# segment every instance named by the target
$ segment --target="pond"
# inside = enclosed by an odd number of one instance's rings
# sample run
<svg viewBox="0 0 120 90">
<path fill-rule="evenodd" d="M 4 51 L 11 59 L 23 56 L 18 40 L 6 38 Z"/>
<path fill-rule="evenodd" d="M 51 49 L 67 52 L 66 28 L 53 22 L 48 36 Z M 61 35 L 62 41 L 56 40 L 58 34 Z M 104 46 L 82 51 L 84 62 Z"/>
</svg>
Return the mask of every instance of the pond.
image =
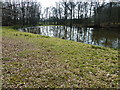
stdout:
<svg viewBox="0 0 120 90">
<path fill-rule="evenodd" d="M 63 26 L 37 26 L 35 27 L 31 27 L 23 28 L 19 29 L 20 31 L 33 33 L 36 34 L 44 35 L 45 36 L 56 37 L 68 40 L 77 41 L 75 42 L 80 42 L 84 43 L 89 44 L 100 46 L 108 47 L 113 48 L 120 48 L 118 44 L 119 38 L 119 30 L 117 29 L 106 29 L 98 28 L 100 29 L 96 28 L 83 28 L 77 27 L 71 26 L 73 27 Z"/>
</svg>

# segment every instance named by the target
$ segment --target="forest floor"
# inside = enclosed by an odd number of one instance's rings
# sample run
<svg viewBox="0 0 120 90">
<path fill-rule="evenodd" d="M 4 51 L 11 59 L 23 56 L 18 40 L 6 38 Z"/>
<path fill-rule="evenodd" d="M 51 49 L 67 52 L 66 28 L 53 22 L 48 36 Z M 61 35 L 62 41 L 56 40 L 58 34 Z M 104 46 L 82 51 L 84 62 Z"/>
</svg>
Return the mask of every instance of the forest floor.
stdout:
<svg viewBox="0 0 120 90">
<path fill-rule="evenodd" d="M 10 27 L 3 27 L 2 30 L 2 47 L 3 53 L 2 51 L 3 59 L 2 57 L 3 68 L 2 72 L 3 76 L 2 75 L 3 81 L 3 87 L 6 88 L 37 88 L 41 87 L 47 88 L 45 87 L 56 88 L 108 88 L 117 88 L 118 86 L 118 51 L 110 48 L 101 47 L 92 45 L 85 44 L 83 43 L 66 40 L 61 39 L 52 37 L 37 35 L 29 33 L 22 32 L 15 30 Z"/>
</svg>

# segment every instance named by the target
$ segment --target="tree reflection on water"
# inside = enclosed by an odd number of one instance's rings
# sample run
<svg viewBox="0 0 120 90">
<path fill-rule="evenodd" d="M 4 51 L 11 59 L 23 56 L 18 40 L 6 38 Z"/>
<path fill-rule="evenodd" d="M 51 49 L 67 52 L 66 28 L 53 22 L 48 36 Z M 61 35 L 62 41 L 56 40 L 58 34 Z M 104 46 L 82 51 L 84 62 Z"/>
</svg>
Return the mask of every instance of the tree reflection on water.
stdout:
<svg viewBox="0 0 120 90">
<path fill-rule="evenodd" d="M 77 42 L 81 42 L 85 43 L 90 44 L 101 46 L 115 48 L 119 48 L 118 43 L 118 30 L 112 29 L 92 28 L 84 28 L 76 27 L 60 26 L 39 26 L 35 27 L 30 27 L 22 29 L 21 30 L 25 32 L 29 32 L 31 33 L 38 34 L 48 36 L 62 38 L 68 40 L 76 41 Z"/>
</svg>

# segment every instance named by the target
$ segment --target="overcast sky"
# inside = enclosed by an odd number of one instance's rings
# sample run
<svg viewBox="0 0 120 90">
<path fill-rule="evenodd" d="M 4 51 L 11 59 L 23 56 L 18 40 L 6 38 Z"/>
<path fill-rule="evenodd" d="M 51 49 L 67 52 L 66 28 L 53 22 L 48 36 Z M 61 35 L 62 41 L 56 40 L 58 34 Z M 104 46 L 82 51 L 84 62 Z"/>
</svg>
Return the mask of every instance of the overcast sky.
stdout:
<svg viewBox="0 0 120 90">
<path fill-rule="evenodd" d="M 42 4 L 42 6 L 47 7 L 54 5 L 55 5 L 55 2 L 59 2 L 61 0 L 36 0 Z"/>
<path fill-rule="evenodd" d="M 42 6 L 44 6 L 44 7 L 50 7 L 50 6 L 54 6 L 55 5 L 55 2 L 66 1 L 66 0 L 35 0 L 35 1 L 40 2 L 42 4 Z M 88 1 L 103 1 L 103 0 L 73 0 L 73 1 L 83 1 L 83 2 L 85 1 L 88 2 Z M 120 1 L 120 0 L 105 0 L 106 2 L 112 1 L 114 2 L 117 1 L 117 2 Z M 19 0 L 19 1 L 27 1 L 27 0 Z M 2 0 L 2 1 L 9 1 L 9 0 Z M 15 0 L 16 2 L 17 0 Z M 68 2 L 69 0 L 67 0 Z M 32 1 L 30 0 L 30 1 Z M 14 1 L 14 0 L 13 1 Z M 29 0 L 28 0 L 29 1 Z M 33 0 L 34 1 L 34 0 Z M 71 0 L 72 1 L 72 0 Z"/>
<path fill-rule="evenodd" d="M 55 2 L 64 1 L 62 0 L 36 0 L 42 4 L 42 6 L 47 7 L 55 5 Z M 75 1 L 92 1 L 90 0 L 72 0 Z M 108 2 L 109 1 L 120 1 L 120 0 L 104 0 Z M 102 0 L 91 0 L 94 1 L 104 1 Z M 68 1 L 70 0 L 66 0 Z"/>
</svg>

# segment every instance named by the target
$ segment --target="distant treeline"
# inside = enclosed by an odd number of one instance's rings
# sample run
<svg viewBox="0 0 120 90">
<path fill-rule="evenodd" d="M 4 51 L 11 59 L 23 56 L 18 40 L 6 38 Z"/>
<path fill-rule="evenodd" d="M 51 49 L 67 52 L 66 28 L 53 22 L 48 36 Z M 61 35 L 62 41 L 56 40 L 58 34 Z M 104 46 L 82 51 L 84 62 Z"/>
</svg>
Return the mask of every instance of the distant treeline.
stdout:
<svg viewBox="0 0 120 90">
<path fill-rule="evenodd" d="M 40 13 L 41 5 L 39 3 L 32 1 L 34 0 L 30 1 L 27 0 L 23 2 L 17 2 L 20 0 L 10 0 L 8 1 L 10 2 L 6 2 L 9 0 L 7 0 L 3 2 L 1 2 L 2 6 L 2 25 L 35 25 L 39 23 L 40 21 L 40 17 L 41 11 Z"/>
<path fill-rule="evenodd" d="M 56 24 L 73 25 L 79 25 L 88 26 L 92 25 L 95 26 L 108 25 L 108 26 L 111 25 L 119 24 L 120 22 L 120 2 L 111 2 L 107 3 L 103 1 L 104 2 L 91 2 L 84 2 L 80 1 L 78 2 L 74 2 L 74 0 L 70 1 L 72 0 L 66 1 L 68 0 L 64 0 L 60 2 L 56 2 L 56 6 L 46 7 L 44 10 L 40 3 L 36 2 L 32 0 L 31 2 L 30 0 L 19 2 L 15 2 L 15 0 L 12 1 L 6 2 L 7 1 L 2 2 L 2 20 L 3 18 L 2 24 L 5 25 L 28 25 L 45 24 Z"/>
</svg>

